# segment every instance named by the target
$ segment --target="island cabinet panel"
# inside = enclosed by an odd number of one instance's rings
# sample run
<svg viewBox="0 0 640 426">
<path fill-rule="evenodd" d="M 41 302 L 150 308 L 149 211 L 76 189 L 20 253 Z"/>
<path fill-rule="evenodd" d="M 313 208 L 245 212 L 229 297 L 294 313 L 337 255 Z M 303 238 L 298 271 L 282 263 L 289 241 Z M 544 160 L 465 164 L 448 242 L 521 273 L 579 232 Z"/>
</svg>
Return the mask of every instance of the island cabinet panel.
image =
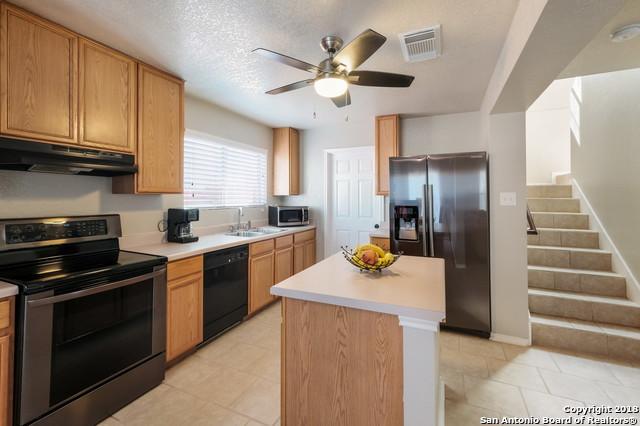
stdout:
<svg viewBox="0 0 640 426">
<path fill-rule="evenodd" d="M 77 79 L 78 37 L 62 27 L 28 13 L 7 3 L 2 3 L 1 10 L 0 105 L 0 133 L 7 135 L 56 143 L 77 144 Z"/>
<path fill-rule="evenodd" d="M 379 195 L 389 195 L 389 158 L 394 157 L 399 155 L 399 128 L 400 120 L 398 115 L 386 115 L 384 116 L 379 116 L 375 118 L 375 155 L 376 177 L 376 193 Z"/>
<path fill-rule="evenodd" d="M 282 360 L 282 421 L 285 426 L 305 425 L 310 426 L 321 426 L 329 424 L 357 426 L 382 425 L 403 425 L 403 340 L 402 331 L 397 316 L 319 303 L 284 298 L 283 307 Z"/>
<path fill-rule="evenodd" d="M 167 348 L 166 357 L 169 362 L 193 350 L 203 339 L 203 256 L 196 256 L 190 258 L 169 263 L 167 270 L 168 283 L 167 292 Z"/>
<path fill-rule="evenodd" d="M 137 80 L 136 71 L 136 61 L 112 49 L 81 38 L 79 44 L 79 144 L 88 146 L 129 153 L 134 153 L 136 137 L 136 84 Z"/>
</svg>

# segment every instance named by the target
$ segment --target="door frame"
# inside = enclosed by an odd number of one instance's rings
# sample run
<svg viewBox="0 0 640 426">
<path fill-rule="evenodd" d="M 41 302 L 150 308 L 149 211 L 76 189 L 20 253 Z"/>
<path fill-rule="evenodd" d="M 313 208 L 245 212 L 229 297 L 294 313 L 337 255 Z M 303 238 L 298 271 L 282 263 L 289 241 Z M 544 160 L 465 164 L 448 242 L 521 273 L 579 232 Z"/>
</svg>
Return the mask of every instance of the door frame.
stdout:
<svg viewBox="0 0 640 426">
<path fill-rule="evenodd" d="M 373 160 L 375 164 L 375 145 L 365 145 L 352 147 L 325 149 L 324 152 L 323 181 L 324 186 L 323 203 L 324 218 L 323 235 L 323 260 L 329 252 L 331 240 L 329 231 L 332 229 L 333 222 L 333 218 L 328 208 L 331 204 L 330 198 L 332 186 L 330 181 L 332 177 L 329 172 L 332 159 L 335 154 L 350 151 L 369 151 L 373 153 Z M 384 209 L 385 203 L 384 199 L 376 216 L 380 222 L 384 221 Z M 379 196 L 374 192 L 374 199 Z M 374 205 L 374 211 L 376 210 Z"/>
</svg>

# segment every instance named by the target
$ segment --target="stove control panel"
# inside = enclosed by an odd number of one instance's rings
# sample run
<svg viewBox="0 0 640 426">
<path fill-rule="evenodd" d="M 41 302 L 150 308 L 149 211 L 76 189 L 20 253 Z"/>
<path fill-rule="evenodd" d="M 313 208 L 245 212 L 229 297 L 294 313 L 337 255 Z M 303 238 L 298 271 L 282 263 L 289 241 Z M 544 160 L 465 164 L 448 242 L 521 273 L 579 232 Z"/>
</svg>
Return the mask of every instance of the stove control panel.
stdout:
<svg viewBox="0 0 640 426">
<path fill-rule="evenodd" d="M 99 236 L 104 236 L 108 234 L 108 227 L 106 218 L 90 220 L 48 221 L 42 222 L 5 224 L 4 228 L 4 242 L 8 245 L 28 243 L 77 238 Z"/>
</svg>

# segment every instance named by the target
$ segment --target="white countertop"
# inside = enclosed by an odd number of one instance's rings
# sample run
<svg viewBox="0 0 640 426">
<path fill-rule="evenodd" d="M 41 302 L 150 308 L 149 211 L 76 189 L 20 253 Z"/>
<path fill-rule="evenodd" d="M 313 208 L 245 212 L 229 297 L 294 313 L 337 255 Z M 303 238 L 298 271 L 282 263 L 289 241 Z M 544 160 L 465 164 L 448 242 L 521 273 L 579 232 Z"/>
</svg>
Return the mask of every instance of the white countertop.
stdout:
<svg viewBox="0 0 640 426">
<path fill-rule="evenodd" d="M 403 256 L 391 266 L 380 273 L 360 272 L 345 260 L 340 252 L 270 288 L 272 294 L 284 297 L 342 306 L 437 322 L 441 321 L 445 315 L 445 299 L 444 260 L 438 258 Z"/>
<path fill-rule="evenodd" d="M 18 294 L 18 287 L 15 285 L 1 281 L 0 282 L 0 299 L 3 298 L 9 297 Z"/>
<path fill-rule="evenodd" d="M 280 232 L 254 237 L 238 237 L 225 235 L 224 233 L 200 236 L 198 242 L 188 243 L 169 243 L 169 242 L 146 245 L 123 247 L 124 250 L 168 257 L 168 261 L 172 261 L 218 250 L 242 245 L 283 236 L 304 231 L 311 229 L 315 229 L 315 225 L 304 226 L 285 228 Z"/>
</svg>

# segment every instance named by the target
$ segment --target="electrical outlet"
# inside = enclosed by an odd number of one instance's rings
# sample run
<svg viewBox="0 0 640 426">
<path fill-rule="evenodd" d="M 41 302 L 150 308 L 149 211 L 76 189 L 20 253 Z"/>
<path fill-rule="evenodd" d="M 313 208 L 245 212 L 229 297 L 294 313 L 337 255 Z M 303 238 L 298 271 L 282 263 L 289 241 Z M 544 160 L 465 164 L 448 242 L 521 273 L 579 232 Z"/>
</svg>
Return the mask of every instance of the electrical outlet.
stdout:
<svg viewBox="0 0 640 426">
<path fill-rule="evenodd" d="M 503 206 L 516 206 L 517 204 L 516 197 L 516 193 L 514 192 L 500 192 L 500 205 Z"/>
</svg>

